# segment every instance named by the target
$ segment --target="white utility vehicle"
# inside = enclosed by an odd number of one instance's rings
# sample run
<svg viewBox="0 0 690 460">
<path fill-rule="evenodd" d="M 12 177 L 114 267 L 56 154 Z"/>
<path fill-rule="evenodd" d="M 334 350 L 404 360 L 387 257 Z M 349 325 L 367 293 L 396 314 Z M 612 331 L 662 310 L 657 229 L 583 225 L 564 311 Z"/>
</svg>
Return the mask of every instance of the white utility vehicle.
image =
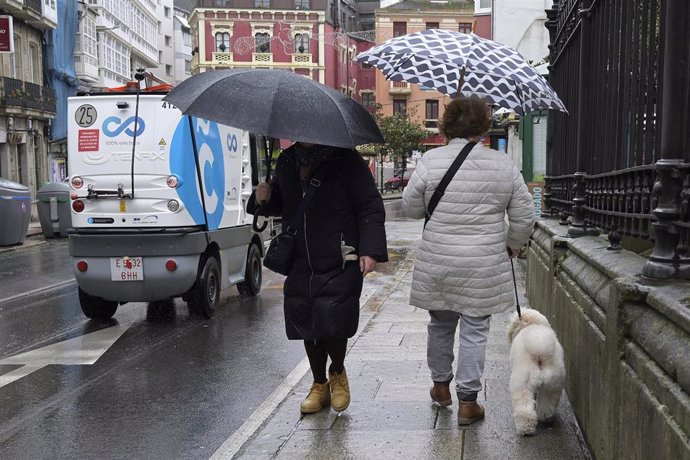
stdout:
<svg viewBox="0 0 690 460">
<path fill-rule="evenodd" d="M 119 304 L 130 302 L 156 302 L 182 296 L 191 311 L 209 318 L 213 316 L 222 290 L 236 284 L 241 295 L 253 296 L 260 292 L 262 280 L 263 239 L 270 237 L 271 227 L 258 234 L 245 210 L 247 201 L 267 162 L 265 138 L 244 131 L 182 114 L 177 108 L 162 100 L 171 86 L 162 84 L 139 92 L 135 83 L 133 91 L 128 88 L 69 98 L 68 159 L 73 231 L 69 243 L 82 311 L 88 318 L 107 319 L 114 315 Z"/>
</svg>

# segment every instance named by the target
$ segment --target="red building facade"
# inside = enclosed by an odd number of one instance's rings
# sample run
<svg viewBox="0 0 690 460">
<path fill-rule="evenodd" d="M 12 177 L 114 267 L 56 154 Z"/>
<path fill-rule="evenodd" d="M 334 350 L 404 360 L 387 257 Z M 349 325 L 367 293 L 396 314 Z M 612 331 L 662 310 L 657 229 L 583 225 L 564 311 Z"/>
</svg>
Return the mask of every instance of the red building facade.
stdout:
<svg viewBox="0 0 690 460">
<path fill-rule="evenodd" d="M 364 69 L 353 61 L 354 56 L 374 45 L 343 33 L 328 21 L 326 11 L 301 9 L 299 2 L 295 2 L 292 9 L 246 8 L 196 8 L 190 17 L 193 57 L 192 69 L 194 73 L 224 68 L 265 68 L 286 69 L 306 76 L 345 93 L 362 102 L 362 93 L 374 93 L 375 75 L 372 68 Z"/>
</svg>

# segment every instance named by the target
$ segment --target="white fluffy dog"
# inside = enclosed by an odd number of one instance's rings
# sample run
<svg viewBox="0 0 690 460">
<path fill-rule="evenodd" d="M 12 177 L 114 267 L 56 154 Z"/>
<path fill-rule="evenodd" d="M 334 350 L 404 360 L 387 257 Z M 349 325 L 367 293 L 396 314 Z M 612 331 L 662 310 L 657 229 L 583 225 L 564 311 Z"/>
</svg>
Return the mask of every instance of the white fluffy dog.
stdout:
<svg viewBox="0 0 690 460">
<path fill-rule="evenodd" d="M 511 343 L 510 357 L 511 361 L 511 372 L 509 389 L 512 396 L 515 427 L 520 435 L 534 435 L 538 421 L 549 421 L 555 414 L 565 382 L 565 371 L 562 347 L 545 316 L 533 309 L 523 309 L 521 320 L 515 313 L 512 317 L 507 329 L 508 338 Z"/>
</svg>

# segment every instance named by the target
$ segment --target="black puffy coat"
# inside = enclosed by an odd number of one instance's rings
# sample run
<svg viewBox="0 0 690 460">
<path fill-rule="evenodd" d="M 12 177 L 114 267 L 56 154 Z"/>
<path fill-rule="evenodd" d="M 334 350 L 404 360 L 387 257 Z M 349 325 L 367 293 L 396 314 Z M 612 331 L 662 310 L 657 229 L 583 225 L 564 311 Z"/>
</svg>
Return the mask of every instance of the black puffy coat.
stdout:
<svg viewBox="0 0 690 460">
<path fill-rule="evenodd" d="M 379 262 L 388 261 L 385 228 L 385 210 L 371 173 L 361 156 L 354 150 L 337 149 L 314 167 L 311 176 L 321 181 L 307 208 L 303 225 L 298 229 L 293 264 L 284 283 L 284 311 L 288 339 L 322 340 L 350 338 L 356 333 L 359 316 L 359 300 L 363 283 L 358 260 L 344 263 L 341 245 L 353 246 L 358 256 L 371 256 Z M 304 185 L 299 176 L 294 147 L 289 147 L 278 158 L 275 174 L 271 184 L 271 200 L 260 211 L 261 216 L 282 216 L 283 231 L 290 224 L 302 198 Z M 249 201 L 247 211 L 252 214 L 257 210 L 253 194 Z"/>
</svg>

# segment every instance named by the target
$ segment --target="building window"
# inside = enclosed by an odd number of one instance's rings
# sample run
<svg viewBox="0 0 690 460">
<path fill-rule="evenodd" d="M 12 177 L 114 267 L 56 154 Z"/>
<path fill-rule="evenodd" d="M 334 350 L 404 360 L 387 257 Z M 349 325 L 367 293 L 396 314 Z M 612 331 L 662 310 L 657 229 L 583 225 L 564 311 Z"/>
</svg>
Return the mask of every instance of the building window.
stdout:
<svg viewBox="0 0 690 460">
<path fill-rule="evenodd" d="M 425 126 L 428 128 L 434 128 L 438 126 L 439 106 L 439 101 L 435 99 L 427 99 L 425 106 Z"/>
<path fill-rule="evenodd" d="M 373 107 L 375 104 L 375 94 L 372 92 L 365 92 L 361 94 L 362 100 L 362 105 L 365 107 Z"/>
<path fill-rule="evenodd" d="M 170 18 L 171 16 L 171 10 L 168 6 L 164 7 L 164 14 L 166 18 Z"/>
<path fill-rule="evenodd" d="M 215 50 L 218 52 L 227 52 L 230 48 L 230 34 L 227 32 L 219 32 L 215 34 Z"/>
<path fill-rule="evenodd" d="M 437 22 L 427 22 L 426 25 L 426 29 L 438 29 L 439 27 L 439 23 Z"/>
<path fill-rule="evenodd" d="M 79 38 L 82 52 L 94 58 L 97 58 L 97 46 L 96 23 L 91 17 L 84 17 L 80 24 L 81 29 Z"/>
<path fill-rule="evenodd" d="M 29 81 L 36 84 L 40 84 L 40 81 L 37 75 L 39 71 L 39 55 L 38 48 L 35 44 L 31 43 L 29 46 L 30 55 L 29 56 L 28 68 L 29 76 L 28 74 Z"/>
<path fill-rule="evenodd" d="M 406 29 L 407 23 L 405 22 L 394 22 L 393 25 L 393 37 L 397 37 L 408 34 Z"/>
<path fill-rule="evenodd" d="M 185 73 L 191 73 L 191 61 L 189 60 L 185 60 Z"/>
<path fill-rule="evenodd" d="M 25 56 L 24 51 L 22 48 L 22 41 L 20 35 L 14 35 L 14 52 L 10 54 L 11 60 L 11 69 L 12 77 L 20 80 L 24 80 L 23 73 L 22 60 L 22 56 Z"/>
<path fill-rule="evenodd" d="M 492 8 L 492 0 L 480 0 L 480 6 L 479 4 L 480 9 L 488 9 Z"/>
<path fill-rule="evenodd" d="M 186 46 L 191 46 L 192 44 L 191 34 L 188 32 L 183 31 L 182 33 L 183 39 L 183 44 Z"/>
<path fill-rule="evenodd" d="M 167 65 L 165 66 L 166 70 L 166 74 L 169 76 L 172 76 L 172 65 Z"/>
<path fill-rule="evenodd" d="M 256 33 L 255 36 L 256 53 L 270 53 L 270 44 L 271 36 L 267 33 Z"/>
<path fill-rule="evenodd" d="M 406 115 L 406 110 L 407 100 L 405 99 L 393 99 L 393 114 L 396 115 Z"/>
<path fill-rule="evenodd" d="M 254 0 L 254 6 L 257 8 L 270 8 L 270 0 Z"/>
<path fill-rule="evenodd" d="M 468 34 L 472 32 L 472 23 L 459 23 L 458 26 L 458 32 Z"/>
<path fill-rule="evenodd" d="M 296 9 L 310 9 L 310 1 L 308 0 L 295 0 L 294 7 Z"/>
<path fill-rule="evenodd" d="M 295 53 L 304 54 L 309 53 L 309 40 L 310 38 L 308 34 L 296 34 L 294 38 L 295 49 Z"/>
<path fill-rule="evenodd" d="M 171 47 L 172 43 L 172 37 L 168 35 L 165 35 L 165 46 L 170 47 Z"/>
<path fill-rule="evenodd" d="M 158 53 L 158 63 L 162 63 L 163 61 L 163 51 L 159 50 Z"/>
</svg>

